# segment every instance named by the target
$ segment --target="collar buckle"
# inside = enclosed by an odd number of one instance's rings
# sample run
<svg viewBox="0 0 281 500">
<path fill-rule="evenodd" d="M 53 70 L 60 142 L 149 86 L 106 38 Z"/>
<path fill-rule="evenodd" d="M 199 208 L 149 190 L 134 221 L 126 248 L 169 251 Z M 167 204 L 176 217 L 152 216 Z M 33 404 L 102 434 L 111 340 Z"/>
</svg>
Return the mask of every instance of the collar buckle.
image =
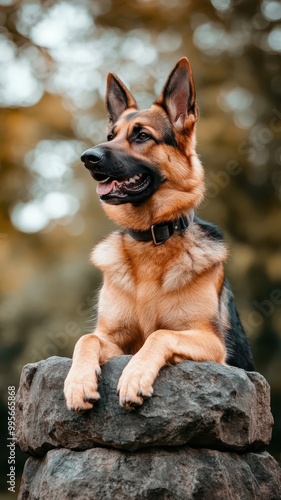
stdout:
<svg viewBox="0 0 281 500">
<path fill-rule="evenodd" d="M 168 224 L 162 225 L 160 226 L 159 224 L 155 224 L 150 227 L 150 229 L 153 243 L 157 246 L 161 245 L 163 243 L 173 235 L 174 230 L 170 228 Z M 157 229 L 159 233 L 159 228 L 162 232 L 161 236 L 160 234 L 157 235 Z"/>
</svg>

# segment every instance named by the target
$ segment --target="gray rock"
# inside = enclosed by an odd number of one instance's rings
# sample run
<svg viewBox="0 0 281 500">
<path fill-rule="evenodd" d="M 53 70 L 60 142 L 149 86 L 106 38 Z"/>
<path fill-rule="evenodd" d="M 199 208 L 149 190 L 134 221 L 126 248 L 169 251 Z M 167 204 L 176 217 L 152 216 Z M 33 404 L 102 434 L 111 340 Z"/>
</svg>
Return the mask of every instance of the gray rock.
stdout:
<svg viewBox="0 0 281 500">
<path fill-rule="evenodd" d="M 191 499 L 210 500 L 281 500 L 281 479 L 279 466 L 268 453 L 247 453 L 242 456 L 233 453 L 202 449 L 198 450 L 185 447 L 177 450 L 166 450 L 162 449 L 144 450 L 133 453 L 123 451 L 98 448 L 77 452 L 64 449 L 49 451 L 43 459 L 29 458 L 25 466 L 19 500 L 65 500 L 70 499 L 93 500 L 161 500 L 187 500 Z"/>
<path fill-rule="evenodd" d="M 52 448 L 62 447 L 75 450 L 83 450 L 101 445 L 115 448 L 133 450 L 140 448 L 155 446 L 173 446 L 189 444 L 193 447 L 203 447 L 223 450 L 252 451 L 259 449 L 270 442 L 273 421 L 270 409 L 270 394 L 268 384 L 260 374 L 254 372 L 248 373 L 239 369 L 206 362 L 202 363 L 188 362 L 163 368 L 155 381 L 153 398 L 145 401 L 142 406 L 131 412 L 119 406 L 116 390 L 118 378 L 131 356 L 121 356 L 106 363 L 102 368 L 102 374 L 99 386 L 101 397 L 93 409 L 83 414 L 74 414 L 67 409 L 63 393 L 63 384 L 71 364 L 70 359 L 54 357 L 24 367 L 17 396 L 16 411 L 17 428 L 16 440 L 22 450 L 36 455 L 42 455 Z"/>
</svg>

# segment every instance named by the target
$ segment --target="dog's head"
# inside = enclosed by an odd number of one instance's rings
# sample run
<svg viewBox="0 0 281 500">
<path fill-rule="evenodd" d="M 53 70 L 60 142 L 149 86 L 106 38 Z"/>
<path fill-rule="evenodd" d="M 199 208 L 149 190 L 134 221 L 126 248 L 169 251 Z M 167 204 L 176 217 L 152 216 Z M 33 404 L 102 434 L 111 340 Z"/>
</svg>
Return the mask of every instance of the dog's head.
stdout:
<svg viewBox="0 0 281 500">
<path fill-rule="evenodd" d="M 98 181 L 97 190 L 106 213 L 121 226 L 139 230 L 145 229 L 152 224 L 174 219 L 198 205 L 202 199 L 204 191 L 204 178 L 203 169 L 195 151 L 195 125 L 198 118 L 195 89 L 190 63 L 187 58 L 181 58 L 170 74 L 159 98 L 148 110 L 139 110 L 135 100 L 129 91 L 116 75 L 110 73 L 107 80 L 106 103 L 108 114 L 107 142 L 101 144 L 84 152 L 81 158 L 94 179 Z"/>
</svg>

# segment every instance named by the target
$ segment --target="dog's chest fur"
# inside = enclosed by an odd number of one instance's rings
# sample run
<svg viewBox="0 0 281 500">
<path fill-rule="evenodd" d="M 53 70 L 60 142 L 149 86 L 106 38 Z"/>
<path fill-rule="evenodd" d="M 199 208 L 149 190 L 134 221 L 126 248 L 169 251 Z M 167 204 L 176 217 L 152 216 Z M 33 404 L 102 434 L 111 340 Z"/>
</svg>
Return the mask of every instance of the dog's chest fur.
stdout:
<svg viewBox="0 0 281 500">
<path fill-rule="evenodd" d="M 206 235 L 197 224 L 193 223 L 184 235 L 175 235 L 168 241 L 162 245 L 156 246 L 152 243 L 142 243 L 134 241 L 130 236 L 121 232 L 115 232 L 96 246 L 92 254 L 92 262 L 103 272 L 105 285 L 114 287 L 117 293 L 126 294 L 135 300 L 152 304 L 159 299 L 159 294 L 169 297 L 170 293 L 180 292 L 189 288 L 198 278 L 218 264 L 225 260 L 227 252 L 224 243 Z"/>
</svg>

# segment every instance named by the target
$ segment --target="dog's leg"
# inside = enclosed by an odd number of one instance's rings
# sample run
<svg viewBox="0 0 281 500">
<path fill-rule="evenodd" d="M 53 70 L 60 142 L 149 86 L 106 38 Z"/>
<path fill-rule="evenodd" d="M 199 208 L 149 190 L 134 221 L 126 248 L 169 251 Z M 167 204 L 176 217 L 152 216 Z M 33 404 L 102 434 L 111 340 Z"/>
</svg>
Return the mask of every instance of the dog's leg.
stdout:
<svg viewBox="0 0 281 500">
<path fill-rule="evenodd" d="M 221 339 L 209 327 L 205 329 L 182 331 L 158 330 L 152 333 L 146 340 L 143 346 L 133 357 L 125 368 L 119 380 L 118 387 L 120 405 L 130 409 L 143 403 L 143 399 L 151 396 L 153 392 L 153 383 L 159 371 L 167 362 L 172 361 L 177 362 L 186 360 L 201 361 L 213 361 L 224 364 L 226 356 L 224 344 Z"/>
<path fill-rule="evenodd" d="M 105 339 L 105 335 L 95 331 L 95 333 L 86 335 L 80 338 L 75 347 L 71 369 L 68 374 L 64 386 L 64 393 L 68 409 L 77 412 L 84 411 L 92 408 L 95 401 L 100 398 L 98 391 L 98 377 L 100 373 L 100 364 L 114 357 L 124 354 L 122 350 L 115 344 Z"/>
</svg>

